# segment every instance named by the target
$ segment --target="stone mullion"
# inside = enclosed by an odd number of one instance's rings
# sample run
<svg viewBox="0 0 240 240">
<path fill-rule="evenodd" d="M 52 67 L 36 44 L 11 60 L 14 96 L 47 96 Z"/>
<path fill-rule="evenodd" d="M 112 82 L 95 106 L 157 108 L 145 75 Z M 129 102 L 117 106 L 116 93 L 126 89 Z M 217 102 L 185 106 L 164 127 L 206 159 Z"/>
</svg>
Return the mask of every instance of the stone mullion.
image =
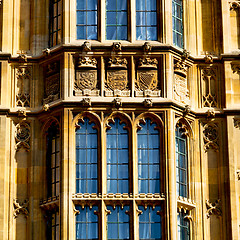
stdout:
<svg viewBox="0 0 240 240">
<path fill-rule="evenodd" d="M 163 16 L 163 25 L 162 23 L 163 29 L 163 43 L 172 44 L 173 40 L 172 35 L 173 37 L 172 30 L 172 1 L 166 0 L 162 0 L 163 5 L 162 3 L 163 8 L 162 12 L 164 13 Z"/>
<path fill-rule="evenodd" d="M 178 239 L 177 236 L 177 205 L 176 184 L 176 174 L 175 153 L 175 137 L 174 114 L 173 110 L 168 110 L 166 114 L 167 115 L 167 119 L 165 131 L 166 133 L 166 141 L 165 143 L 167 156 L 166 163 L 166 214 L 168 217 L 166 220 L 166 227 L 167 231 L 166 235 L 167 239 L 172 240 Z"/>
</svg>

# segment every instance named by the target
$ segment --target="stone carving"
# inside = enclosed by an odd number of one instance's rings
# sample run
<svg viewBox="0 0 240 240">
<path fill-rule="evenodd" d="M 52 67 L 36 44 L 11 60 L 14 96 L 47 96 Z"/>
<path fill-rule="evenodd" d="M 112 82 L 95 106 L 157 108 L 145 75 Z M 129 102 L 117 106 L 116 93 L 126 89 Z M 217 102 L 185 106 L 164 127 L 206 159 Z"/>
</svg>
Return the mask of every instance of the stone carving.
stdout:
<svg viewBox="0 0 240 240">
<path fill-rule="evenodd" d="M 206 63 L 210 64 L 213 63 L 213 56 L 209 54 L 208 54 L 204 57 L 205 63 Z"/>
<path fill-rule="evenodd" d="M 83 96 L 81 95 L 88 96 L 98 96 L 100 91 L 100 90 L 97 89 L 97 61 L 95 58 L 87 57 L 81 57 L 78 59 L 78 63 L 76 67 L 76 75 L 74 85 L 74 91 L 76 96 Z"/>
<path fill-rule="evenodd" d="M 240 8 L 240 1 L 234 1 L 230 2 L 230 10 L 236 10 Z"/>
<path fill-rule="evenodd" d="M 22 63 L 26 63 L 27 62 L 27 58 L 26 51 L 21 51 L 23 50 L 19 51 L 18 50 L 18 55 L 19 53 L 18 57 L 17 57 L 19 62 Z"/>
<path fill-rule="evenodd" d="M 218 106 L 217 91 L 217 68 L 213 67 L 207 67 L 201 69 L 201 73 L 202 91 L 202 103 L 203 107 L 211 107 L 213 108 Z"/>
<path fill-rule="evenodd" d="M 119 98 L 115 98 L 113 101 L 114 106 L 117 108 L 121 107 L 122 105 L 122 100 Z"/>
<path fill-rule="evenodd" d="M 187 85 L 187 75 L 188 67 L 185 62 L 185 60 L 176 60 L 174 66 L 174 99 L 184 104 L 190 105 L 189 92 Z M 187 53 L 185 53 L 184 58 L 187 57 Z"/>
<path fill-rule="evenodd" d="M 113 46 L 113 51 L 117 52 L 122 50 L 121 46 L 122 48 L 121 43 L 122 42 L 114 42 L 112 48 Z"/>
<path fill-rule="evenodd" d="M 56 100 L 59 99 L 60 95 L 60 75 L 59 62 L 53 62 L 55 63 L 48 64 L 47 67 L 44 80 L 44 95 L 43 104 L 48 104 L 48 103 Z"/>
<path fill-rule="evenodd" d="M 234 127 L 240 129 L 240 118 L 234 118 Z"/>
<path fill-rule="evenodd" d="M 235 73 L 240 74 L 240 63 L 231 63 L 231 67 L 233 71 L 233 73 Z"/>
<path fill-rule="evenodd" d="M 145 42 L 143 46 L 143 48 L 144 52 L 149 53 L 152 49 L 152 47 L 149 42 Z"/>
<path fill-rule="evenodd" d="M 135 83 L 136 87 L 135 95 L 138 96 L 160 96 L 160 92 L 157 88 L 158 86 L 158 75 L 157 66 L 158 62 L 157 59 L 153 59 L 146 57 L 144 58 L 140 58 L 138 62 L 137 79 Z"/>
<path fill-rule="evenodd" d="M 42 109 L 44 110 L 42 111 L 46 111 L 46 112 L 50 110 L 50 108 L 48 104 L 44 104 Z"/>
<path fill-rule="evenodd" d="M 237 179 L 239 182 L 240 180 L 240 170 L 238 170 L 236 171 Z"/>
<path fill-rule="evenodd" d="M 83 98 L 83 100 L 81 102 L 83 106 L 90 107 L 91 105 L 91 99 L 89 98 Z"/>
<path fill-rule="evenodd" d="M 42 51 L 45 56 L 49 56 L 51 52 L 52 51 L 48 48 L 47 48 Z"/>
<path fill-rule="evenodd" d="M 0 0 L 0 6 L 2 6 L 3 0 Z"/>
<path fill-rule="evenodd" d="M 31 67 L 19 67 L 17 68 L 16 69 L 16 76 L 17 84 L 16 99 L 16 103 L 17 107 L 30 107 L 30 89 L 31 71 Z"/>
<path fill-rule="evenodd" d="M 185 105 L 183 112 L 184 117 L 185 116 L 189 114 L 191 110 L 191 107 L 189 105 Z"/>
<path fill-rule="evenodd" d="M 26 151 L 29 151 L 30 147 L 30 126 L 27 122 L 23 121 L 25 122 L 21 122 L 16 125 L 15 142 L 16 140 L 16 148 L 17 152 L 22 146 Z"/>
<path fill-rule="evenodd" d="M 217 151 L 219 150 L 219 146 L 218 129 L 218 125 L 215 123 L 214 123 L 211 122 L 204 125 L 203 135 L 204 141 L 204 148 L 205 152 L 209 149 L 215 149 L 213 150 Z"/>
<path fill-rule="evenodd" d="M 29 214 L 28 210 L 28 206 L 29 202 L 30 201 L 26 200 L 22 203 L 19 203 L 17 199 L 14 199 L 13 201 L 14 209 L 14 213 L 13 211 L 14 217 L 15 218 L 17 218 L 20 213 L 24 214 L 26 218 L 27 218 Z"/>
<path fill-rule="evenodd" d="M 214 109 L 208 109 L 207 112 L 207 118 L 214 118 L 215 117 L 215 113 Z"/>
<path fill-rule="evenodd" d="M 221 203 L 220 199 L 219 199 L 214 202 L 216 203 L 212 203 L 208 200 L 206 200 L 207 213 L 206 214 L 207 218 L 210 218 L 211 215 L 222 216 L 222 212 L 220 206 L 220 201 Z"/>
<path fill-rule="evenodd" d="M 144 106 L 147 107 L 152 107 L 153 103 L 152 99 L 145 99 L 143 102 Z"/>
<path fill-rule="evenodd" d="M 91 51 L 91 43 L 87 41 L 85 41 L 82 46 L 83 46 L 83 51 L 87 52 L 90 51 Z"/>
<path fill-rule="evenodd" d="M 128 76 L 127 65 L 127 61 L 125 58 L 113 57 L 115 58 L 110 58 L 108 62 L 107 79 L 105 83 L 105 96 L 130 96 L 130 90 L 128 90 Z"/>
<path fill-rule="evenodd" d="M 181 57 L 184 62 L 187 58 L 189 58 L 190 54 L 190 52 L 185 49 L 183 49 L 182 56 Z"/>
</svg>

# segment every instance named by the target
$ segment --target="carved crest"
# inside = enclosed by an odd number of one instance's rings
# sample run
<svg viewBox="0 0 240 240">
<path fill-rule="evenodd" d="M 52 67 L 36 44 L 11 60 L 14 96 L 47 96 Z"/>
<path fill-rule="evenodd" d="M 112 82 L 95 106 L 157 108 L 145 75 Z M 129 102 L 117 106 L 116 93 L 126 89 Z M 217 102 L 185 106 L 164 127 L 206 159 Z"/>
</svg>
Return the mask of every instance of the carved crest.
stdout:
<svg viewBox="0 0 240 240">
<path fill-rule="evenodd" d="M 187 87 L 187 80 L 186 78 L 179 75 L 175 74 L 174 79 L 175 83 L 174 86 L 174 98 L 182 103 L 187 104 L 189 104 L 189 91 Z"/>
<path fill-rule="evenodd" d="M 127 74 L 127 70 L 108 70 L 107 75 L 107 79 L 106 83 L 107 87 L 108 88 L 112 90 L 126 90 L 127 88 L 128 83 Z"/>
<path fill-rule="evenodd" d="M 157 75 L 157 71 L 153 70 L 138 70 L 137 73 L 137 79 L 136 83 L 137 89 L 143 91 L 148 89 L 153 91 L 154 90 L 157 88 L 158 82 Z"/>
<path fill-rule="evenodd" d="M 21 122 L 16 125 L 15 141 L 16 139 L 16 150 L 18 151 L 21 147 L 25 148 L 26 151 L 29 151 L 30 147 L 30 125 L 26 122 Z"/>
<path fill-rule="evenodd" d="M 218 125 L 214 123 L 208 123 L 206 124 L 205 124 L 203 132 L 204 144 L 205 153 L 208 149 L 212 148 L 216 151 L 220 150 L 219 149 L 218 136 Z"/>
<path fill-rule="evenodd" d="M 97 70 L 81 70 L 76 72 L 76 80 L 74 84 L 74 89 L 76 90 L 80 90 L 87 89 L 92 90 L 96 89 L 97 83 Z"/>
</svg>

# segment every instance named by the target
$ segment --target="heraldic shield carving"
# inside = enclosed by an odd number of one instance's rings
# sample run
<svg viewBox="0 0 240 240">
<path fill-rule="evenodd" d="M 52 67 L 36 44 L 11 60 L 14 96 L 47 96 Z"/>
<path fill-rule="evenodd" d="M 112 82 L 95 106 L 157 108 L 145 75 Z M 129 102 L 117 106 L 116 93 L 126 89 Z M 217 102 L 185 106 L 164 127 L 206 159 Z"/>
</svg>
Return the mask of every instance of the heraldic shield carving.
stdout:
<svg viewBox="0 0 240 240">
<path fill-rule="evenodd" d="M 127 78 L 127 70 L 108 70 L 107 75 L 107 83 L 106 81 L 107 88 L 111 89 L 112 91 L 117 90 L 126 90 L 127 88 L 128 81 Z"/>
<path fill-rule="evenodd" d="M 158 83 L 157 75 L 157 71 L 155 70 L 138 70 L 137 75 L 137 79 L 136 86 L 138 90 L 142 91 L 146 90 L 150 90 L 154 91 L 157 87 Z"/>
<path fill-rule="evenodd" d="M 97 71 L 95 70 L 81 70 L 76 72 L 76 79 L 74 89 L 76 90 L 80 90 L 87 89 L 92 90 L 96 89 L 97 83 Z"/>
</svg>

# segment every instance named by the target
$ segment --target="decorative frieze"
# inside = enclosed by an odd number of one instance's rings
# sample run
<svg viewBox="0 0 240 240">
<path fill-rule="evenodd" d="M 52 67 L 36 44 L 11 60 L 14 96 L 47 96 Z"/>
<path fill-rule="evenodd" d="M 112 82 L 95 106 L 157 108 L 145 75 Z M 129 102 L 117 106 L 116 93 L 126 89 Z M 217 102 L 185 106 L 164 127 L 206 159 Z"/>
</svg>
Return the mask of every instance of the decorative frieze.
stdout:
<svg viewBox="0 0 240 240">
<path fill-rule="evenodd" d="M 187 75 L 188 67 L 185 62 L 184 60 L 176 60 L 174 66 L 174 99 L 184 104 L 185 104 L 189 105 L 190 103 L 188 86 L 187 85 Z"/>
<path fill-rule="evenodd" d="M 210 218 L 211 215 L 216 215 L 218 217 L 222 216 L 222 210 L 221 212 L 220 201 L 221 203 L 220 199 L 219 199 L 214 202 L 216 203 L 212 203 L 208 200 L 206 200 L 206 206 L 207 210 L 206 214 L 207 218 Z"/>
<path fill-rule="evenodd" d="M 218 125 L 215 123 L 211 122 L 204 125 L 203 135 L 204 141 L 204 148 L 205 152 L 209 149 L 214 149 L 212 150 L 218 151 L 219 149 L 219 138 Z"/>
<path fill-rule="evenodd" d="M 158 62 L 156 58 L 152 59 L 148 57 L 144 57 L 146 58 L 140 58 L 138 62 L 137 77 L 135 84 L 135 95 L 140 97 L 147 96 L 156 97 L 160 96 L 160 90 L 158 90 L 158 73 L 157 68 Z"/>
<path fill-rule="evenodd" d="M 75 96 L 98 96 L 100 91 L 97 87 L 97 61 L 95 58 L 89 57 L 79 57 L 76 67 L 76 72 L 74 86 L 74 90 Z"/>
<path fill-rule="evenodd" d="M 17 84 L 16 93 L 16 106 L 19 107 L 30 107 L 30 90 L 31 72 L 31 67 L 27 66 L 25 67 L 17 67 L 15 72 L 16 76 L 16 86 Z"/>
<path fill-rule="evenodd" d="M 127 59 L 118 57 L 114 57 L 109 59 L 108 64 L 107 74 L 107 78 L 105 82 L 105 96 L 119 96 L 126 97 L 130 96 L 130 91 L 128 88 L 128 78 L 127 63 Z"/>
<path fill-rule="evenodd" d="M 201 83 L 202 89 L 201 93 L 202 101 L 202 106 L 205 107 L 209 107 L 214 108 L 218 107 L 218 96 L 217 98 L 218 90 L 218 71 L 217 67 L 209 66 L 210 67 L 205 67 L 201 68 Z"/>
<path fill-rule="evenodd" d="M 59 99 L 60 95 L 60 69 L 59 67 L 60 63 L 58 62 L 53 62 L 55 63 L 48 64 L 46 70 L 44 80 L 44 95 L 43 104 L 47 104 L 48 103 L 56 100 Z"/>
<path fill-rule="evenodd" d="M 29 151 L 30 147 L 30 124 L 24 121 L 19 123 L 16 126 L 15 138 L 16 144 L 16 150 L 18 151 L 22 147 L 27 151 Z"/>
<path fill-rule="evenodd" d="M 21 213 L 27 218 L 29 214 L 28 210 L 28 206 L 29 202 L 30 201 L 26 200 L 25 201 L 21 203 L 16 199 L 13 200 L 14 212 L 13 211 L 14 218 L 17 218 L 20 213 L 21 215 Z"/>
</svg>

